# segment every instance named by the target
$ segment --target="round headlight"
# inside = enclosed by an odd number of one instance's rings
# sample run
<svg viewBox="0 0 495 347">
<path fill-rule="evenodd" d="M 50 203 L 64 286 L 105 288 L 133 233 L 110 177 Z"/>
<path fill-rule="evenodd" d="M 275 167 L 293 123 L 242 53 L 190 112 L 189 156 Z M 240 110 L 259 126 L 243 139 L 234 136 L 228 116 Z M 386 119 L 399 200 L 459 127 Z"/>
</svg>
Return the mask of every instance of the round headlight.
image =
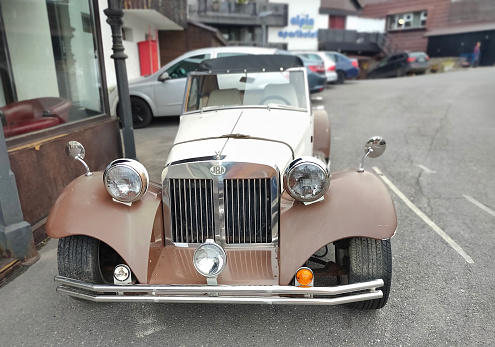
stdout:
<svg viewBox="0 0 495 347">
<path fill-rule="evenodd" d="M 206 277 L 217 277 L 224 269 L 226 265 L 226 254 L 223 248 L 217 244 L 212 240 L 208 240 L 201 245 L 195 250 L 193 258 L 193 263 L 197 271 L 202 275 Z"/>
<path fill-rule="evenodd" d="M 319 159 L 311 157 L 302 157 L 291 162 L 285 171 L 284 176 L 284 186 L 287 192 L 295 199 L 304 202 L 312 202 L 322 197 L 328 189 L 330 181 L 330 177 L 329 172 L 324 163 Z"/>
<path fill-rule="evenodd" d="M 146 168 L 140 163 L 131 159 L 117 159 L 108 165 L 104 172 L 103 179 L 106 190 L 113 198 L 121 202 L 130 203 L 139 200 L 144 195 L 148 188 L 149 177 Z"/>
</svg>

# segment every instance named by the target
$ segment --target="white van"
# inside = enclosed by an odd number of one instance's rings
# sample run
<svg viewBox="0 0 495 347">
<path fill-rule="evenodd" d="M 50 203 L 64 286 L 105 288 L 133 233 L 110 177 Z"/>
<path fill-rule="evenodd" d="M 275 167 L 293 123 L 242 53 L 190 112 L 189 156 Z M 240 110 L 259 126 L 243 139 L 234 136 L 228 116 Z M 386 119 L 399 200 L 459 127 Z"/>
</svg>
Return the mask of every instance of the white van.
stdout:
<svg viewBox="0 0 495 347">
<path fill-rule="evenodd" d="M 215 47 L 199 49 L 188 52 L 173 60 L 165 65 L 152 75 L 142 77 L 138 79 L 129 82 L 129 89 L 133 119 L 133 124 L 134 128 L 142 128 L 147 126 L 151 121 L 153 117 L 172 116 L 180 115 L 182 106 L 187 75 L 190 71 L 194 71 L 202 60 L 236 55 L 259 54 L 273 54 L 278 50 L 274 48 L 246 47 L 226 46 L 228 47 Z M 117 88 L 110 93 L 109 99 L 111 114 L 113 116 L 117 115 L 118 101 L 118 95 Z"/>
</svg>

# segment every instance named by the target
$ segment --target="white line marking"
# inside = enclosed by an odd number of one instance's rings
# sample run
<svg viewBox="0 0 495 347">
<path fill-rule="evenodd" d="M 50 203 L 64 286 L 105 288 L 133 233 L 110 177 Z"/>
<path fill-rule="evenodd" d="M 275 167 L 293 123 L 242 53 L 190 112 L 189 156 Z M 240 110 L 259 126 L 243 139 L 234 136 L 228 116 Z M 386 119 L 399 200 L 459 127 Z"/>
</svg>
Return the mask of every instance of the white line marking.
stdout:
<svg viewBox="0 0 495 347">
<path fill-rule="evenodd" d="M 452 239 L 439 227 L 427 216 L 420 210 L 382 173 L 377 167 L 373 167 L 374 170 L 382 179 L 397 196 L 403 200 L 406 205 L 437 233 L 441 237 L 469 263 L 474 263 L 471 257 L 465 253 L 459 245 Z"/>
<path fill-rule="evenodd" d="M 463 195 L 463 197 L 481 209 L 495 217 L 495 211 L 492 210 L 476 200 L 472 197 L 468 195 Z"/>
<path fill-rule="evenodd" d="M 436 173 L 436 171 L 434 171 L 422 165 L 416 165 L 425 171 L 427 173 Z"/>
</svg>

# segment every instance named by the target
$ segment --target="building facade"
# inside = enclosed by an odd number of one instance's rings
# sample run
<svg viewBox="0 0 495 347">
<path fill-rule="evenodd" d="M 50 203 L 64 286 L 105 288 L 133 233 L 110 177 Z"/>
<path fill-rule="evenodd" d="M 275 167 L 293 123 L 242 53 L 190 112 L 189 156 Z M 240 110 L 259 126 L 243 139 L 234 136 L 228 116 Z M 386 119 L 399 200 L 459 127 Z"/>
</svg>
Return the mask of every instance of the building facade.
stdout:
<svg viewBox="0 0 495 347">
<path fill-rule="evenodd" d="M 386 35 L 394 41 L 397 51 L 421 51 L 426 52 L 432 57 L 457 57 L 471 54 L 477 42 L 481 42 L 481 65 L 493 65 L 495 61 L 495 2 L 491 0 L 358 0 L 363 7 L 361 15 L 367 18 L 377 18 L 386 19 Z"/>
<path fill-rule="evenodd" d="M 101 32 L 97 2 L 90 0 L 75 1 L 23 0 L 14 1 L 0 0 L 0 115 L 3 129 L 0 139 L 0 258 L 13 258 L 25 260 L 35 254 L 34 244 L 43 240 L 46 236 L 44 229 L 46 218 L 54 202 L 65 186 L 85 171 L 79 164 L 68 159 L 64 152 L 65 144 L 71 140 L 78 140 L 86 146 L 88 163 L 92 170 L 101 170 L 112 160 L 122 155 L 118 121 L 109 117 L 104 64 L 101 58 Z"/>
</svg>

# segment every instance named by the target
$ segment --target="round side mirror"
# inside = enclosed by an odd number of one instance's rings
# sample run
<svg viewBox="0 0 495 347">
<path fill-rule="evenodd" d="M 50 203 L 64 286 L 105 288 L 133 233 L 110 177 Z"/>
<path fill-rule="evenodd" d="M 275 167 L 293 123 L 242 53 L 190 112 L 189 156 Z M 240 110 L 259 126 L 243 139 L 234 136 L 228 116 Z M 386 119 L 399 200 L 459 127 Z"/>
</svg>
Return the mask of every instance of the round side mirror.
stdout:
<svg viewBox="0 0 495 347">
<path fill-rule="evenodd" d="M 85 150 L 82 144 L 76 141 L 69 141 L 65 147 L 66 153 L 68 156 L 74 159 L 78 157 L 83 160 L 85 156 Z"/>
<path fill-rule="evenodd" d="M 368 153 L 368 157 L 372 158 L 376 158 L 382 155 L 386 148 L 386 142 L 382 137 L 376 136 L 368 140 L 365 145 L 365 153 Z M 373 151 L 368 151 L 371 149 Z"/>
<path fill-rule="evenodd" d="M 158 77 L 158 81 L 164 82 L 165 81 L 169 79 L 170 77 L 168 73 L 169 72 L 164 71 L 166 72 L 164 72 Z"/>
</svg>

